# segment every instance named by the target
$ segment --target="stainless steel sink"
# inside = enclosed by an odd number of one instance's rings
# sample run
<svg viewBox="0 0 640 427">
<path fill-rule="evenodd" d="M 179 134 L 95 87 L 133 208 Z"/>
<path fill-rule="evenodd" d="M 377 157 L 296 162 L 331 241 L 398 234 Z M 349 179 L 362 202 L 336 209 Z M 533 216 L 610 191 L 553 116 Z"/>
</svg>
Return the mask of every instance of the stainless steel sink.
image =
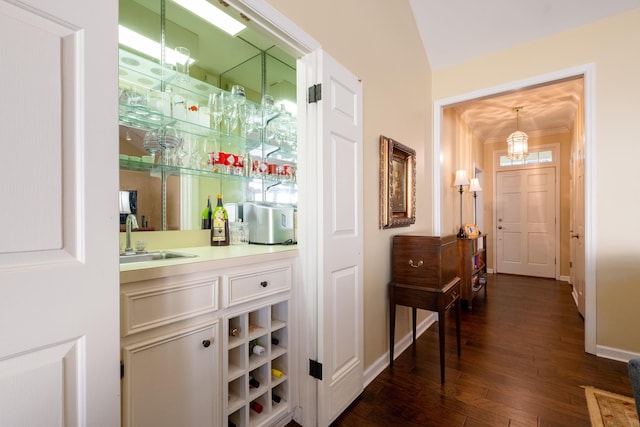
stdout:
<svg viewBox="0 0 640 427">
<path fill-rule="evenodd" d="M 137 254 L 125 255 L 127 254 L 120 255 L 120 264 L 129 263 L 162 260 L 185 258 L 190 258 L 198 256 L 184 253 L 169 251 L 153 251 L 155 252 L 135 253 Z"/>
</svg>

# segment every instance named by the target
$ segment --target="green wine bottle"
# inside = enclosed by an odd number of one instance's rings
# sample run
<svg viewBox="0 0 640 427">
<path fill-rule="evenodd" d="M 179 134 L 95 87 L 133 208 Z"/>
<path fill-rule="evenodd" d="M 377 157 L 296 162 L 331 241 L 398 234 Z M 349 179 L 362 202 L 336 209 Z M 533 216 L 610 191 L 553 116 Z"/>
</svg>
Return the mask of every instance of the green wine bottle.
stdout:
<svg viewBox="0 0 640 427">
<path fill-rule="evenodd" d="M 211 200 L 210 196 L 208 196 L 207 205 L 203 211 L 202 216 L 202 229 L 211 229 L 211 223 L 212 213 Z"/>
<path fill-rule="evenodd" d="M 229 227 L 228 214 L 223 205 L 222 198 L 222 194 L 217 194 L 217 204 L 212 213 L 211 236 L 211 246 L 228 246 L 230 242 L 229 235 Z"/>
</svg>

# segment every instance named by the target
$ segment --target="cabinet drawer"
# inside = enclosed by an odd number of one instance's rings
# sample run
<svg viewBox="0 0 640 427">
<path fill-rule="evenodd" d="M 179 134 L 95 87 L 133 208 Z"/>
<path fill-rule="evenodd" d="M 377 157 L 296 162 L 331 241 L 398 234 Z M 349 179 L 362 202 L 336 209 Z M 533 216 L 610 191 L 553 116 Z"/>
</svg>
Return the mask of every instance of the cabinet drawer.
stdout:
<svg viewBox="0 0 640 427">
<path fill-rule="evenodd" d="M 457 252 L 455 236 L 427 236 L 412 234 L 394 236 L 392 246 L 392 281 L 396 283 L 431 288 L 442 288 L 450 282 L 457 275 Z"/>
<path fill-rule="evenodd" d="M 459 278 L 455 278 L 456 282 L 456 284 L 452 287 L 445 293 L 444 304 L 445 309 L 448 309 L 456 300 L 460 298 L 460 280 Z"/>
<path fill-rule="evenodd" d="M 227 307 L 243 303 L 251 300 L 291 289 L 291 266 L 281 266 L 268 269 L 264 269 L 257 271 L 228 275 L 224 289 L 223 304 Z"/>
<path fill-rule="evenodd" d="M 166 278 L 161 280 L 151 280 L 138 282 L 134 288 L 121 291 L 121 336 L 125 336 L 207 313 L 216 311 L 218 307 L 218 276 L 188 280 L 172 280 L 167 283 Z"/>
</svg>

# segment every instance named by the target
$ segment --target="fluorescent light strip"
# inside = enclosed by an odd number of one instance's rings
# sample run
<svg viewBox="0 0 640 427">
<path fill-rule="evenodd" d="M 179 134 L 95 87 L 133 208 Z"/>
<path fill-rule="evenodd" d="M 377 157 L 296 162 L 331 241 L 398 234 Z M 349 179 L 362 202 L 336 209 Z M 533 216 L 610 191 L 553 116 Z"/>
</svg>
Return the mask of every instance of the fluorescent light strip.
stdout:
<svg viewBox="0 0 640 427">
<path fill-rule="evenodd" d="M 177 4 L 188 10 L 217 27 L 231 35 L 234 36 L 244 29 L 246 26 L 228 15 L 205 0 L 172 0 Z"/>
<path fill-rule="evenodd" d="M 119 43 L 146 55 L 160 60 L 161 44 L 128 28 L 121 25 L 119 25 Z M 175 51 L 174 49 L 167 48 L 165 52 L 165 62 L 169 64 L 175 65 L 178 59 L 184 60 L 184 55 Z M 192 64 L 196 61 L 191 57 L 188 63 Z"/>
</svg>

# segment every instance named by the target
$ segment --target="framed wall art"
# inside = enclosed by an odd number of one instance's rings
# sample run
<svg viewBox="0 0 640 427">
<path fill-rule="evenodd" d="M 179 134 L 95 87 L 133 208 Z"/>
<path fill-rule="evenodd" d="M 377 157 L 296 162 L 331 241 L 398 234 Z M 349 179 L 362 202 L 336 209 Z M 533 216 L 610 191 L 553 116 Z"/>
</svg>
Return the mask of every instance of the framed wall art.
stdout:
<svg viewBox="0 0 640 427">
<path fill-rule="evenodd" d="M 415 223 L 415 179 L 416 169 L 415 150 L 387 137 L 380 135 L 380 222 L 379 227 L 383 229 L 405 226 Z"/>
</svg>

